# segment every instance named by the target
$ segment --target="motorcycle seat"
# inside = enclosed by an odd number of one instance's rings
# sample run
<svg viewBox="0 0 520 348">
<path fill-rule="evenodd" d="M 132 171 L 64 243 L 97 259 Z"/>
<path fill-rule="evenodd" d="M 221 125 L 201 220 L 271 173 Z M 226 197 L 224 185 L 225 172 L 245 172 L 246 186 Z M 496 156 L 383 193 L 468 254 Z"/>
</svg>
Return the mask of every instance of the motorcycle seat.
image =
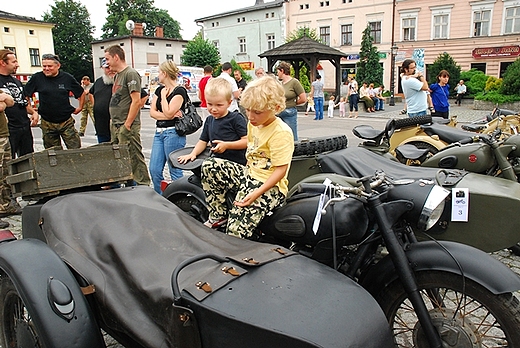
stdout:
<svg viewBox="0 0 520 348">
<path fill-rule="evenodd" d="M 418 148 L 414 145 L 410 144 L 406 144 L 399 146 L 395 149 L 396 153 L 397 153 L 404 158 L 410 159 L 413 160 L 417 160 L 426 155 L 430 150 L 428 149 L 422 149 Z"/>
<path fill-rule="evenodd" d="M 352 131 L 358 138 L 368 140 L 376 141 L 382 138 L 385 133 L 385 130 L 377 130 L 372 127 L 373 126 L 367 125 L 359 125 L 355 127 L 354 127 Z"/>
<path fill-rule="evenodd" d="M 457 128 L 444 125 L 440 124 L 433 123 L 429 125 L 421 125 L 421 128 L 430 136 L 436 135 L 443 141 L 449 143 L 459 142 L 460 141 L 474 136 L 474 134 Z"/>
<path fill-rule="evenodd" d="M 483 131 L 486 127 L 486 124 L 484 123 L 478 124 L 474 123 L 476 124 L 469 124 L 463 125 L 460 127 L 464 130 L 474 132 L 479 132 Z"/>
</svg>

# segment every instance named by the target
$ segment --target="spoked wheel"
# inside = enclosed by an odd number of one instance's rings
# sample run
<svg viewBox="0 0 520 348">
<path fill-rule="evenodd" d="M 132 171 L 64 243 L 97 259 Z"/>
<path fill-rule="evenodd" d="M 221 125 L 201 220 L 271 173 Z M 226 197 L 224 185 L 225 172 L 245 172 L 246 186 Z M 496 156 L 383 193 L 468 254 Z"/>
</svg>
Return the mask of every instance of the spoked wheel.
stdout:
<svg viewBox="0 0 520 348">
<path fill-rule="evenodd" d="M 208 220 L 208 212 L 206 207 L 198 200 L 192 196 L 182 196 L 180 197 L 174 195 L 166 198 L 177 206 L 182 210 L 200 222 L 204 222 Z"/>
<path fill-rule="evenodd" d="M 32 320 L 31 316 L 15 288 L 10 278 L 4 273 L 0 271 L 0 316 L 1 324 L 0 331 L 0 342 L 3 348 L 20 347 L 42 347 L 42 346 Z"/>
<path fill-rule="evenodd" d="M 520 347 L 520 302 L 511 293 L 499 295 L 493 294 L 479 284 L 465 278 L 465 285 L 461 277 L 450 273 L 439 271 L 425 271 L 416 273 L 418 285 L 433 322 L 441 336 L 444 347 L 472 348 L 493 347 Z M 390 324 L 397 347 L 407 347 L 428 348 L 429 346 L 420 323 L 414 310 L 400 281 L 396 280 L 380 292 L 377 299 L 384 311 Z"/>
</svg>

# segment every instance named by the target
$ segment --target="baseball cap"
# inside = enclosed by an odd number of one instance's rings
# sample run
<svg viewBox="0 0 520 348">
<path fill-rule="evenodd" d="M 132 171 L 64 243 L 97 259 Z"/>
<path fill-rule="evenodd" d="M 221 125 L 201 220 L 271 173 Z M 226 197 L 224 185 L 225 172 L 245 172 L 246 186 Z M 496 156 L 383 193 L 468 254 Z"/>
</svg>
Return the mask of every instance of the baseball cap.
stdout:
<svg viewBox="0 0 520 348">
<path fill-rule="evenodd" d="M 103 58 L 101 62 L 101 67 L 104 68 L 108 68 L 109 66 L 107 61 L 106 58 Z"/>
</svg>

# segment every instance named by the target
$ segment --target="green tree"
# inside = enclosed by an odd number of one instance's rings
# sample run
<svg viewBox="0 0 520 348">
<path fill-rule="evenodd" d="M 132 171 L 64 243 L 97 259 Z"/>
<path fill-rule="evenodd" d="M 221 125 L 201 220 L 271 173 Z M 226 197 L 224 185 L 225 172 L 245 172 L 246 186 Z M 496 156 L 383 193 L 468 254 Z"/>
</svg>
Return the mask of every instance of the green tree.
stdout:
<svg viewBox="0 0 520 348">
<path fill-rule="evenodd" d="M 510 65 L 508 67 L 505 72 L 503 78 L 503 82 L 500 91 L 502 94 L 509 95 L 516 95 L 520 96 L 520 78 L 519 80 L 520 72 L 520 58 L 518 58 Z"/>
<path fill-rule="evenodd" d="M 102 38 L 110 38 L 120 36 L 129 35 L 130 31 L 126 27 L 127 20 L 131 20 L 137 23 L 145 23 L 146 27 L 144 31 L 144 36 L 154 36 L 155 28 L 157 26 L 163 27 L 165 37 L 169 38 L 182 39 L 180 32 L 181 29 L 179 23 L 170 16 L 166 10 L 155 8 L 153 0 L 109 0 L 107 4 L 107 14 L 106 22 L 102 28 L 103 33 Z"/>
<path fill-rule="evenodd" d="M 200 35 L 196 35 L 194 39 L 188 42 L 185 48 L 181 57 L 181 65 L 203 67 L 209 65 L 216 69 L 220 62 L 220 55 L 217 48 L 208 40 L 204 40 Z"/>
<path fill-rule="evenodd" d="M 54 23 L 55 27 L 52 29 L 55 53 L 59 55 L 61 63 L 62 69 L 72 74 L 79 81 L 82 77 L 86 75 L 93 78 L 91 43 L 93 40 L 93 32 L 94 28 L 91 24 L 90 20 L 90 16 L 85 6 L 80 3 L 73 0 L 56 1 L 51 7 L 50 12 L 45 12 L 43 16 L 43 21 Z"/>
<path fill-rule="evenodd" d="M 379 53 L 377 49 L 373 44 L 374 39 L 371 35 L 370 27 L 368 24 L 363 32 L 360 51 L 359 54 L 360 58 L 357 64 L 357 70 L 356 79 L 360 84 L 364 81 L 368 83 L 374 83 L 374 85 L 380 85 L 383 81 L 383 69 L 379 62 Z"/>
<path fill-rule="evenodd" d="M 322 43 L 322 41 L 319 36 L 316 30 L 317 29 L 311 28 L 313 29 L 306 27 L 300 27 L 289 33 L 285 39 L 285 43 L 291 42 L 300 38 L 306 36 L 318 42 Z"/>
<path fill-rule="evenodd" d="M 441 70 L 445 70 L 449 72 L 450 75 L 449 84 L 454 87 L 460 80 L 461 69 L 460 67 L 448 53 L 444 52 L 445 53 L 440 54 L 432 64 L 428 66 L 427 72 L 428 74 L 428 81 L 430 85 L 437 82 L 436 77 Z M 450 94 L 455 94 L 454 88 L 451 88 Z"/>
</svg>

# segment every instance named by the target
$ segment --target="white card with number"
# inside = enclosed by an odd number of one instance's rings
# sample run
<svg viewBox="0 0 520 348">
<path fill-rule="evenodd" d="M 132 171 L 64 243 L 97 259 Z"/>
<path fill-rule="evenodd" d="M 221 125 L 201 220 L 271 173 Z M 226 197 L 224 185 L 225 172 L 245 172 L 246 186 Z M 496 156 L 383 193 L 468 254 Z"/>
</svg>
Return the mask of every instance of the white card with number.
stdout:
<svg viewBox="0 0 520 348">
<path fill-rule="evenodd" d="M 468 222 L 469 202 L 469 188 L 452 188 L 452 212 L 451 221 Z"/>
</svg>

